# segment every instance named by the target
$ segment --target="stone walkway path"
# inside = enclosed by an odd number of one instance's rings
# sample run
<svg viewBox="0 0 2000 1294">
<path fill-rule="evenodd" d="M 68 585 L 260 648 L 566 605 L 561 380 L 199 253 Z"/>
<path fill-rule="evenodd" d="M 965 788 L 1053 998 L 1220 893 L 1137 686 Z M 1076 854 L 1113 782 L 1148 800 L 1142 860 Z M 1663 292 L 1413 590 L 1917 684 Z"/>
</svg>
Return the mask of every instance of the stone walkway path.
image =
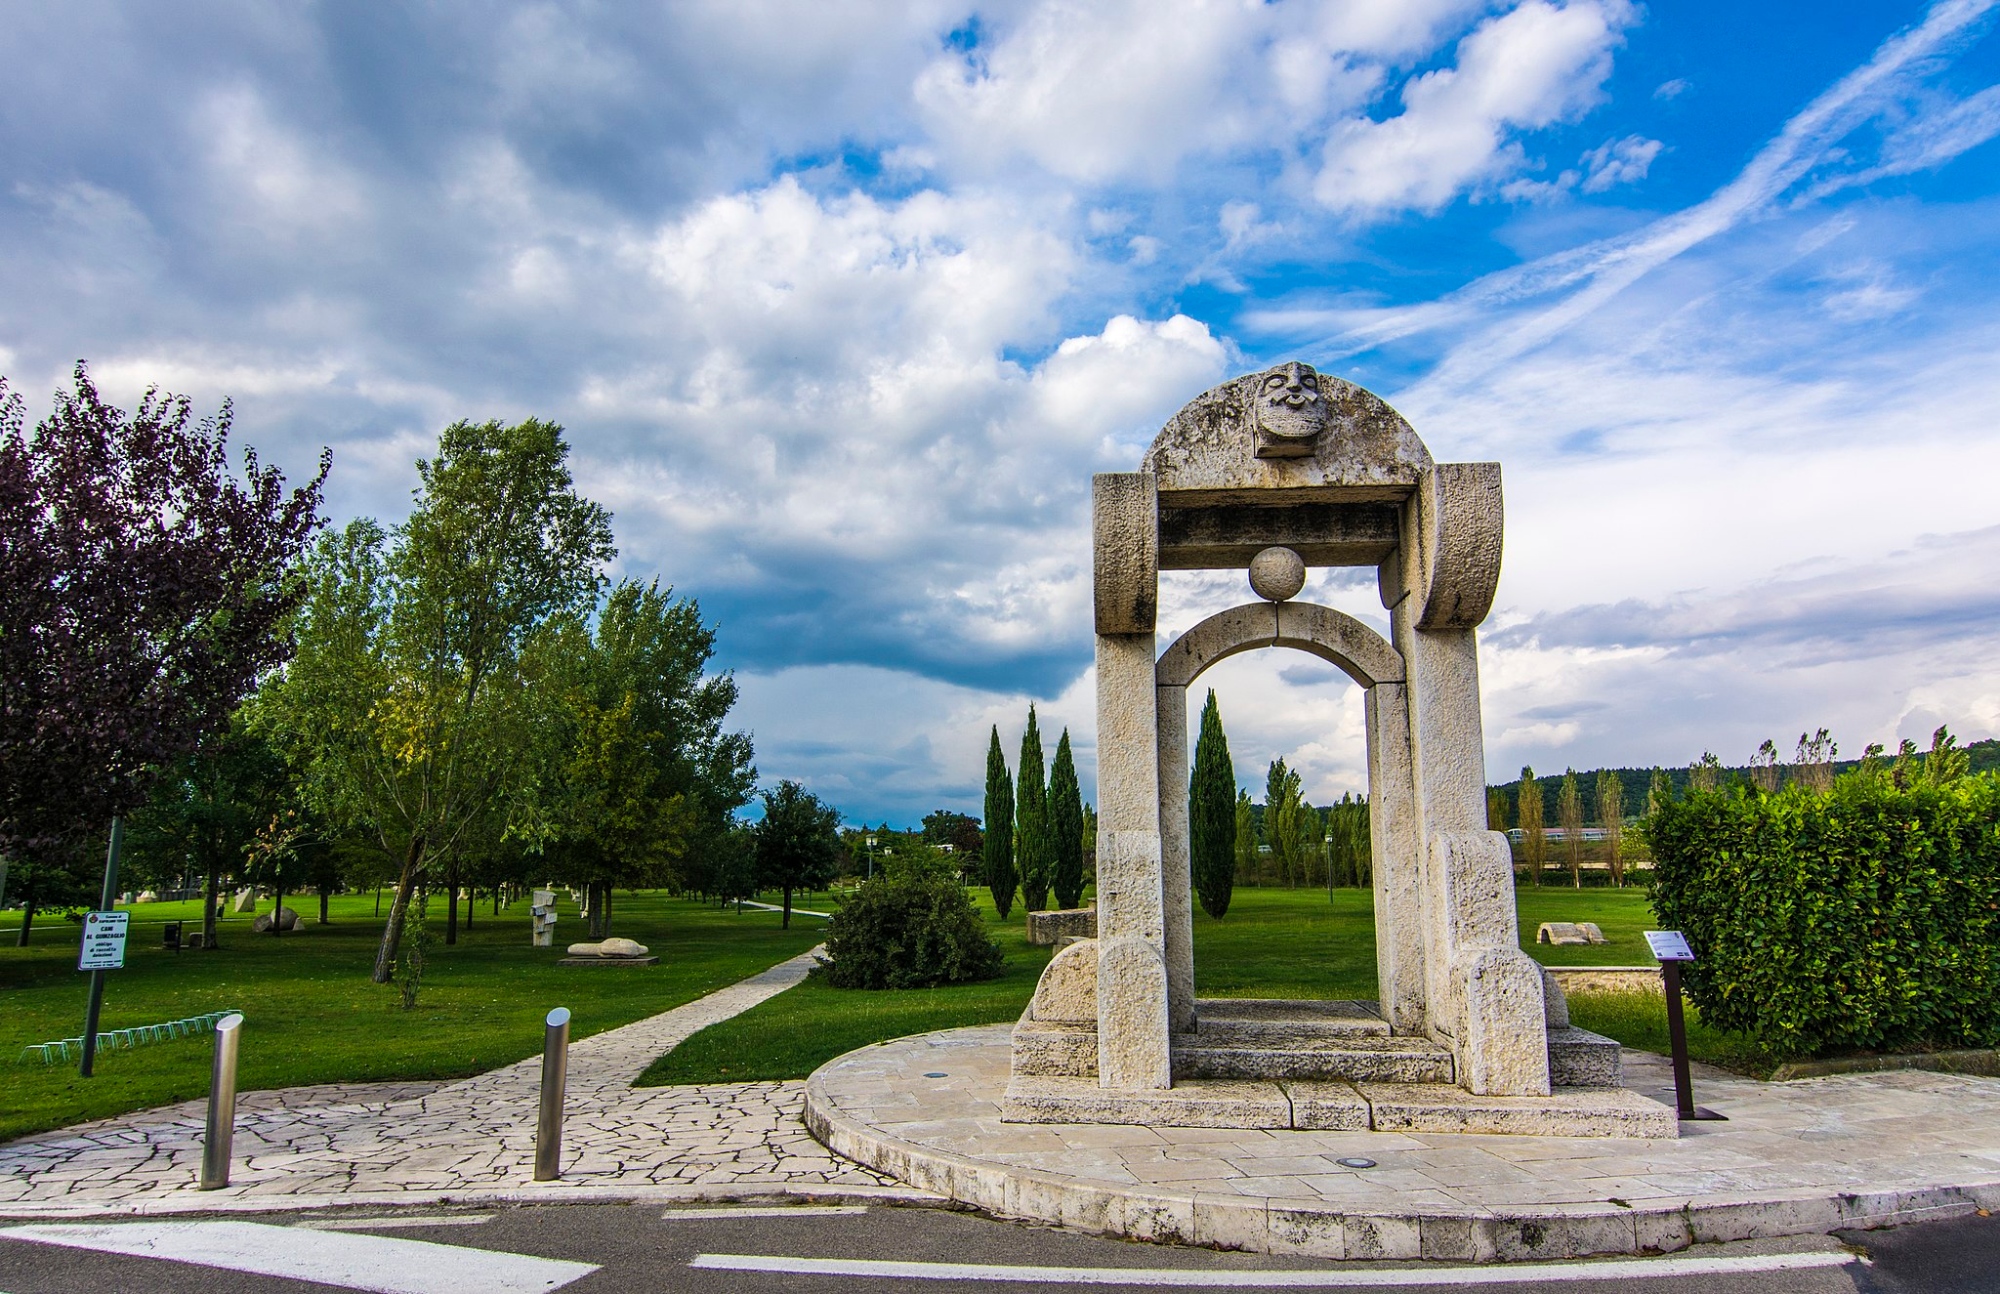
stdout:
<svg viewBox="0 0 2000 1294">
<path fill-rule="evenodd" d="M 801 1121 L 805 1084 L 799 1081 L 642 1088 L 630 1084 L 653 1060 L 704 1027 L 743 1012 L 798 983 L 812 965 L 816 949 L 681 1007 L 575 1043 L 570 1049 L 562 1180 L 532 1182 L 540 1056 L 459 1082 L 324 1086 L 245 1094 L 239 1101 L 231 1187 L 197 1193 L 205 1105 L 194 1101 L 0 1145 L 0 1212 L 11 1214 L 212 1209 L 276 1203 L 356 1203 L 398 1198 L 534 1199 L 579 1192 L 715 1198 L 762 1194 L 911 1196 L 891 1178 L 832 1154 L 811 1137 Z"/>
</svg>

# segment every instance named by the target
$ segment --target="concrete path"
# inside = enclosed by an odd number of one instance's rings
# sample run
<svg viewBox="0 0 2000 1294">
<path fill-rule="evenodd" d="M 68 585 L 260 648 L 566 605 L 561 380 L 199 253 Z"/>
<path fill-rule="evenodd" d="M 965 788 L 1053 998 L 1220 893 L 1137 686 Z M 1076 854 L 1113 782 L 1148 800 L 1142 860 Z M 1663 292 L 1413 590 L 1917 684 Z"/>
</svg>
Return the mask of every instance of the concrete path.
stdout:
<svg viewBox="0 0 2000 1294">
<path fill-rule="evenodd" d="M 1683 1124 L 1680 1140 L 1011 1124 L 998 1118 L 1011 1062 L 1008 1025 L 925 1034 L 853 1052 L 822 1068 L 811 1078 L 807 1120 L 832 1149 L 977 1208 L 1104 1233 L 1332 1258 L 1522 1259 L 1679 1249 L 1696 1242 L 1807 1234 L 1952 1216 L 2000 1208 L 2000 1080 L 1911 1070 L 1763 1084 L 1701 1068 L 1695 1095 L 1730 1121 Z M 1671 1079 L 1663 1058 L 1627 1051 L 1626 1085 L 1670 1103 Z"/>
<path fill-rule="evenodd" d="M 615 1194 L 673 1199 L 772 1195 L 904 1197 L 921 1194 L 893 1187 L 893 1179 L 829 1153 L 801 1123 L 804 1083 L 782 1082 L 643 1088 L 629 1085 L 653 1060 L 702 1028 L 740 1013 L 799 983 L 813 963 L 816 949 L 681 1007 L 581 1041 L 571 1046 L 562 1180 L 532 1182 L 540 1057 L 454 1083 L 328 1086 L 246 1094 L 239 1103 L 231 1187 L 197 1193 L 205 1105 L 194 1101 L 0 1145 L 0 1213 L 16 1217 L 77 1213 L 181 1211 L 445 1198 L 507 1200 Z"/>
</svg>

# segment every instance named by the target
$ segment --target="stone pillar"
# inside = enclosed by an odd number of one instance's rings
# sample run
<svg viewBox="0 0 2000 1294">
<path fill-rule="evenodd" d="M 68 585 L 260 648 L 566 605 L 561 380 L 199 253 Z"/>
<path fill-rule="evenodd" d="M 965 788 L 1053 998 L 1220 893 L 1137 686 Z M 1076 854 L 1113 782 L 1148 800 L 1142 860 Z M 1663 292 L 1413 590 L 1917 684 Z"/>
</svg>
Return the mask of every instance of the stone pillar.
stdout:
<svg viewBox="0 0 2000 1294">
<path fill-rule="evenodd" d="M 1378 683 L 1365 694 L 1372 865 L 1380 1006 L 1394 1033 L 1422 1036 L 1428 1034 L 1425 910 L 1425 852 L 1414 802 L 1406 689 L 1401 683 Z"/>
<path fill-rule="evenodd" d="M 1100 1086 L 1125 1089 L 1154 1089 L 1171 1087 L 1168 996 L 1160 823 L 1154 643 L 1152 634 L 1098 635 L 1096 669 L 1099 774 L 1098 937 L 1098 1065 Z"/>
<path fill-rule="evenodd" d="M 1169 994 L 1169 1015 L 1171 1031 L 1182 1032 L 1192 1029 L 1195 1023 L 1192 936 L 1191 854 L 1189 811 L 1190 757 L 1187 726 L 1187 689 L 1180 686 L 1161 686 L 1156 689 L 1158 736 L 1159 818 L 1162 844 L 1164 948 Z"/>
</svg>

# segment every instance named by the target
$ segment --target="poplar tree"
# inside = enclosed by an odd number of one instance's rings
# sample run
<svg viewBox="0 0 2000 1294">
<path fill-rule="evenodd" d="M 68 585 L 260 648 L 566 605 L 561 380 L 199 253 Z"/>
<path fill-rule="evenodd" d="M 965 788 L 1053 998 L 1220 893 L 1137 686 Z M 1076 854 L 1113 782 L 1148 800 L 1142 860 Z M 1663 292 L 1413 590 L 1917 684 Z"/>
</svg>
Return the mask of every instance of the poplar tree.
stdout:
<svg viewBox="0 0 2000 1294">
<path fill-rule="evenodd" d="M 1531 766 L 1524 766 L 1521 771 L 1517 794 L 1516 817 L 1522 836 L 1523 853 L 1533 884 L 1541 885 L 1546 849 L 1546 839 L 1543 828 L 1543 802 L 1542 793 Z"/>
<path fill-rule="evenodd" d="M 984 812 L 984 860 L 985 880 L 999 915 L 1003 920 L 1011 913 L 1017 884 L 1013 842 L 1014 794 L 1012 779 L 1007 768 L 995 725 L 992 729 L 987 760 Z"/>
<path fill-rule="evenodd" d="M 1215 694 L 1211 688 L 1202 714 L 1189 791 L 1189 844 L 1193 887 L 1204 912 L 1219 920 L 1227 913 L 1232 892 L 1236 859 L 1237 808 L 1233 768 Z"/>
<path fill-rule="evenodd" d="M 1236 871 L 1239 879 L 1247 877 L 1250 884 L 1259 884 L 1259 867 L 1258 843 L 1253 802 L 1247 791 L 1238 790 L 1234 810 L 1234 844 Z"/>
<path fill-rule="evenodd" d="M 1035 709 L 1031 704 L 1021 749 L 1015 809 L 1016 819 L 1015 848 L 1023 900 L 1027 911 L 1045 910 L 1052 873 L 1052 856 L 1046 796 L 1044 755 Z"/>
<path fill-rule="evenodd" d="M 1652 772 L 1649 786 L 1647 812 L 1650 817 L 1673 800 L 1671 778 L 1664 768 L 1656 766 Z"/>
<path fill-rule="evenodd" d="M 1300 861 L 1300 775 L 1288 768 L 1281 758 L 1272 762 L 1267 772 L 1267 796 L 1265 804 L 1265 834 L 1279 865 L 1284 882 L 1289 888 L 1296 885 L 1294 868 Z"/>
<path fill-rule="evenodd" d="M 1558 815 L 1564 834 L 1564 845 L 1574 888 L 1580 889 L 1580 863 L 1584 814 L 1577 779 L 1574 769 L 1566 769 L 1558 794 Z"/>
<path fill-rule="evenodd" d="M 1052 852 L 1051 881 L 1058 907 L 1068 909 L 1078 907 L 1083 893 L 1083 810 L 1078 779 L 1074 765 L 1069 733 L 1065 727 L 1061 735 L 1051 774 L 1048 798 L 1049 833 Z"/>
<path fill-rule="evenodd" d="M 1607 860 L 1613 884 L 1622 887 L 1624 874 L 1624 862 L 1622 852 L 1623 807 L 1622 798 L 1622 781 L 1615 771 L 1607 769 L 1599 772 L 1597 782 L 1597 801 L 1600 820 L 1606 834 Z"/>
</svg>

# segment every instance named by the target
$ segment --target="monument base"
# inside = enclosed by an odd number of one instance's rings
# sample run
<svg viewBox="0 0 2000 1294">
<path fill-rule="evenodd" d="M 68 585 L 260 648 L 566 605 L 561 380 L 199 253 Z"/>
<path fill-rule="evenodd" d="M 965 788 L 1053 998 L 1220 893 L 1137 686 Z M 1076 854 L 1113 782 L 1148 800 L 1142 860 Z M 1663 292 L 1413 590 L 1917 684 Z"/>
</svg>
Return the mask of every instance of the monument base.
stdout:
<svg viewBox="0 0 2000 1294">
<path fill-rule="evenodd" d="M 561 966 L 649 966 L 656 965 L 660 960 L 658 956 L 627 957 L 599 957 L 579 956 L 562 958 L 556 963 Z"/>
</svg>

